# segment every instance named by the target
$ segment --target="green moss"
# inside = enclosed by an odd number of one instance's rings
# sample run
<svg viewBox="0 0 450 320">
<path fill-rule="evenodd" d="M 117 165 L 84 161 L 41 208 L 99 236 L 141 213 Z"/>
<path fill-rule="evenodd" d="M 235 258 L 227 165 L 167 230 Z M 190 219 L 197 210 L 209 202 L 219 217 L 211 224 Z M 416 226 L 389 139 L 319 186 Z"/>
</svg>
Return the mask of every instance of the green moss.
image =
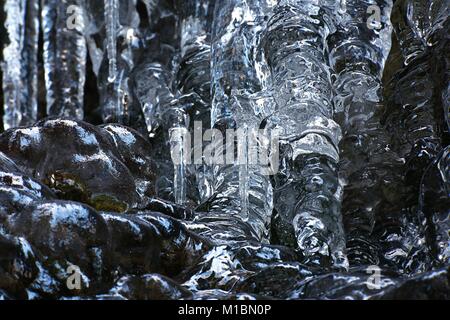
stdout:
<svg viewBox="0 0 450 320">
<path fill-rule="evenodd" d="M 105 194 L 92 195 L 88 188 L 79 178 L 72 174 L 65 172 L 55 172 L 48 176 L 43 182 L 45 184 L 53 190 L 60 200 L 74 201 L 87 204 L 99 211 L 105 211 L 122 213 L 128 211 L 128 204 L 119 200 L 113 196 Z"/>
<path fill-rule="evenodd" d="M 125 212 L 128 210 L 128 204 L 124 202 L 119 200 L 113 196 L 104 194 L 99 194 L 101 195 L 96 195 L 90 198 L 89 204 L 97 210 L 100 211 L 116 212 L 120 213 Z"/>
</svg>

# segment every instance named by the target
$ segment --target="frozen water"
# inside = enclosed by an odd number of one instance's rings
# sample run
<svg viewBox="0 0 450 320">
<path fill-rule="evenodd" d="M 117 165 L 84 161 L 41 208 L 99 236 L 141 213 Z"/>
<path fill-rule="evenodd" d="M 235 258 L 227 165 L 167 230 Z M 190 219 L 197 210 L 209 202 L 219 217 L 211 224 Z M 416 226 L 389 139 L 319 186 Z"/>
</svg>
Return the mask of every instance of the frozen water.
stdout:
<svg viewBox="0 0 450 320">
<path fill-rule="evenodd" d="M 9 0 L 3 2 L 3 7 L 0 9 L 4 11 L 5 18 L 4 25 L 6 32 L 6 41 L 7 45 L 3 48 L 3 60 L 2 69 L 3 77 L 2 81 L 4 100 L 4 128 L 7 129 L 23 125 L 28 125 L 37 120 L 37 70 L 38 48 L 39 22 L 39 4 L 37 0 Z"/>
<path fill-rule="evenodd" d="M 281 131 L 282 167 L 275 180 L 275 208 L 277 215 L 276 229 L 280 243 L 297 246 L 312 263 L 328 263 L 344 268 L 348 266 L 345 254 L 345 241 L 340 208 L 341 198 L 337 167 L 339 159 L 338 145 L 341 138 L 341 129 L 334 119 L 333 94 L 330 65 L 326 53 L 328 49 L 327 38 L 337 29 L 336 13 L 338 9 L 336 1 L 282 1 L 278 3 L 271 18 L 264 36 L 264 48 L 271 72 L 273 94 L 276 106 L 269 122 Z"/>
<path fill-rule="evenodd" d="M 252 299 L 264 297 L 292 299 L 449 298 L 448 280 L 450 258 L 449 109 L 448 0 L 230 0 L 224 1 L 202 0 L 2 0 L 0 4 L 2 77 L 1 91 L 5 131 L 0 136 L 0 250 L 8 253 L 0 275 L 0 298 L 137 299 Z M 255 153 L 265 153 L 275 135 L 279 170 L 269 177 L 253 159 Z M 235 136 L 217 152 L 231 152 L 233 162 L 209 163 L 207 155 L 216 142 L 226 141 L 227 133 Z M 67 291 L 67 267 L 78 264 L 83 283 L 91 285 L 78 291 Z M 370 270 L 381 270 L 380 287 L 368 288 L 367 277 Z M 256 136 L 256 128 L 267 134 L 254 144 L 244 136 Z"/>
<path fill-rule="evenodd" d="M 47 115 L 58 117 L 71 117 L 77 119 L 83 119 L 84 115 L 83 104 L 84 106 L 84 95 L 86 71 L 86 59 L 87 51 L 85 33 L 85 18 L 83 1 L 79 0 L 69 0 L 64 2 L 56 0 L 44 0 L 42 3 L 42 19 L 44 64 L 45 72 Z"/>
</svg>

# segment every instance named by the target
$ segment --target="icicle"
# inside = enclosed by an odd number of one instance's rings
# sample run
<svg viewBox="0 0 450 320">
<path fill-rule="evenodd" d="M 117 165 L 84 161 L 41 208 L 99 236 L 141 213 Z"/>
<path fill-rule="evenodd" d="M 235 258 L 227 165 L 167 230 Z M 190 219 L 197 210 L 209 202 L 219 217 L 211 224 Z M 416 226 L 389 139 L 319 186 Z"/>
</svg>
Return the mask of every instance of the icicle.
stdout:
<svg viewBox="0 0 450 320">
<path fill-rule="evenodd" d="M 267 115 L 255 106 L 255 97 L 264 90 L 264 80 L 260 73 L 258 56 L 260 39 L 267 21 L 265 17 L 271 13 L 272 1 L 253 1 L 237 0 L 216 2 L 213 31 L 212 50 L 212 87 L 213 97 L 211 121 L 211 126 L 221 130 L 225 138 L 225 129 L 238 129 L 242 132 L 245 140 L 250 129 L 258 129 L 263 120 Z M 241 138 L 237 143 L 241 148 L 241 162 L 237 165 L 215 166 L 215 181 L 214 198 L 210 206 L 212 212 L 223 212 L 230 216 L 236 216 L 251 226 L 253 237 L 259 240 L 268 241 L 269 226 L 272 213 L 272 189 L 269 177 L 260 173 L 260 166 L 254 164 L 250 165 L 247 160 L 249 151 Z M 270 102 L 266 101 L 262 103 L 267 106 Z"/>
<path fill-rule="evenodd" d="M 125 124 L 128 122 L 129 114 L 132 101 L 132 96 L 130 92 L 130 83 L 129 75 L 135 63 L 134 54 L 133 50 L 139 47 L 139 34 L 137 34 L 137 28 L 139 24 L 139 18 L 136 11 L 136 0 L 129 0 L 121 2 L 118 0 L 104 0 L 104 8 L 106 37 L 104 46 L 105 62 L 106 66 L 98 72 L 106 74 L 100 74 L 99 81 L 102 109 L 102 114 L 104 122 L 117 122 Z"/>
<path fill-rule="evenodd" d="M 278 213 L 275 226 L 279 240 L 283 243 L 298 246 L 308 262 L 324 265 L 333 265 L 346 268 L 348 264 L 345 254 L 345 240 L 340 212 L 341 192 L 338 180 L 337 166 L 339 159 L 338 146 L 341 136 L 340 126 L 333 121 L 333 92 L 331 84 L 329 63 L 325 54 L 327 50 L 326 41 L 329 34 L 335 32 L 336 1 L 280 0 L 270 20 L 265 36 L 264 48 L 272 73 L 273 95 L 277 105 L 277 110 L 269 121 L 281 130 L 282 156 L 282 168 L 276 179 L 275 208 Z"/>
<path fill-rule="evenodd" d="M 399 182 L 399 175 L 395 176 L 392 171 L 401 160 L 389 147 L 389 140 L 385 131 L 381 124 L 383 93 L 381 81 L 385 63 L 391 48 L 392 29 L 389 22 L 393 1 L 385 0 L 346 0 L 343 5 L 337 32 L 330 36 L 328 42 L 330 49 L 330 61 L 336 75 L 333 83 L 336 91 L 335 104 L 339 121 L 344 133 L 344 138 L 341 143 L 341 158 L 340 179 L 345 185 L 343 205 L 343 213 L 347 239 L 347 253 L 352 265 L 378 265 L 378 253 L 376 244 L 371 241 L 376 219 L 375 215 L 381 204 L 386 201 L 383 191 L 385 181 Z M 371 14 L 377 21 L 371 21 Z"/>
<path fill-rule="evenodd" d="M 55 0 L 43 0 L 42 20 L 43 24 L 45 77 L 47 93 L 47 112 L 48 116 L 66 117 L 72 117 L 78 119 L 83 119 L 84 115 L 83 107 L 86 66 L 86 57 L 87 51 L 85 33 L 84 2 L 81 0 L 69 0 L 65 1 Z"/>
<path fill-rule="evenodd" d="M 29 125 L 37 120 L 37 66 L 38 46 L 39 24 L 39 4 L 37 0 L 6 0 L 2 9 L 6 15 L 5 25 L 7 33 L 7 39 L 8 43 L 3 50 L 3 75 L 4 109 L 4 128 L 7 129 L 19 126 Z"/>
<path fill-rule="evenodd" d="M 118 17 L 119 9 L 119 5 L 118 0 L 104 0 L 105 10 L 106 37 L 106 47 L 108 63 L 108 82 L 111 84 L 115 83 L 117 76 L 117 38 L 118 38 L 117 34 L 119 21 Z M 115 112 L 120 113 L 118 108 Z"/>
<path fill-rule="evenodd" d="M 122 83 L 117 67 L 117 47 L 119 23 L 119 4 L 118 0 L 104 0 L 106 37 L 105 47 L 107 66 L 107 73 L 106 90 L 102 92 L 103 118 L 105 122 L 121 122 L 121 118 L 123 115 L 123 105 L 121 99 L 121 92 L 122 88 L 120 87 Z"/>
<path fill-rule="evenodd" d="M 212 9 L 209 0 L 191 1 L 179 0 L 176 4 L 178 14 L 180 17 L 180 48 L 181 54 L 179 68 L 177 75 L 177 85 L 181 95 L 178 99 L 190 103 L 189 114 L 192 126 L 201 123 L 200 131 L 209 128 L 210 116 L 210 105 L 211 101 L 210 92 L 210 61 L 211 53 L 210 38 L 211 20 L 210 18 Z M 198 204 L 211 195 L 210 190 L 211 183 L 206 172 L 206 167 L 201 163 L 196 163 L 185 168 L 182 190 L 188 191 L 187 184 L 193 185 L 198 185 L 198 189 L 190 191 L 189 198 Z M 203 141 L 198 141 L 192 146 L 197 149 L 194 153 L 202 152 L 204 146 Z M 194 172 L 196 174 L 187 174 Z M 176 189 L 174 193 L 178 193 Z"/>
</svg>

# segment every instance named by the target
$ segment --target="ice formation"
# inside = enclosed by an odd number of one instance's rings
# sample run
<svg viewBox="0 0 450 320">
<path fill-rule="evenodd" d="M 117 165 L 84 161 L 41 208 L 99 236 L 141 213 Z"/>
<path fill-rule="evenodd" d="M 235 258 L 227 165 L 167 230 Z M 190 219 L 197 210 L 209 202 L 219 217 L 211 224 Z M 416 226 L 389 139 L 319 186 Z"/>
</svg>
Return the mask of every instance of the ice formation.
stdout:
<svg viewBox="0 0 450 320">
<path fill-rule="evenodd" d="M 254 298 L 312 299 L 449 298 L 450 246 L 450 156 L 449 7 L 445 0 L 41 0 L 0 0 L 1 99 L 4 131 L 0 134 L 0 251 L 8 253 L 0 267 L 0 299 L 245 299 Z M 370 269 L 383 271 L 381 286 L 367 286 Z M 254 154 L 268 159 L 273 172 L 263 170 L 267 164 L 255 161 Z M 73 270 L 80 276 L 78 285 L 66 283 Z"/>
</svg>

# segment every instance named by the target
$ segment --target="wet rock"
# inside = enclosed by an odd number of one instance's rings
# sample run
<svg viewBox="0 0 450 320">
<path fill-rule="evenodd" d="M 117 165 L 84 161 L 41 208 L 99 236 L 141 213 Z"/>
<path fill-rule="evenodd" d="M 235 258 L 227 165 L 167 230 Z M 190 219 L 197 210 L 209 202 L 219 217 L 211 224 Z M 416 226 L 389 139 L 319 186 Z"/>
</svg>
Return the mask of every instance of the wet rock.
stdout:
<svg viewBox="0 0 450 320">
<path fill-rule="evenodd" d="M 0 151 L 13 160 L 22 170 L 50 187 L 60 199 L 77 201 L 89 204 L 98 210 L 122 212 L 137 205 L 139 197 L 132 173 L 122 161 L 122 156 L 118 151 L 110 135 L 95 126 L 80 121 L 66 120 L 44 120 L 31 127 L 10 130 L 0 135 Z"/>
<path fill-rule="evenodd" d="M 29 243 L 23 237 L 14 237 L 10 235 L 4 234 L 0 231 L 0 301 L 2 298 L 7 299 L 13 298 L 16 299 L 27 299 L 28 297 L 26 290 L 36 277 L 38 273 L 38 269 L 33 251 Z"/>
<path fill-rule="evenodd" d="M 271 266 L 274 266 L 285 263 L 288 267 L 290 263 L 294 263 L 300 260 L 298 253 L 292 249 L 287 247 L 278 246 L 262 245 L 258 243 L 247 243 L 235 249 L 235 257 L 243 268 L 256 272 Z"/>
<path fill-rule="evenodd" d="M 243 292 L 256 293 L 267 297 L 288 298 L 293 284 L 297 283 L 312 275 L 309 271 L 305 269 L 303 265 L 292 263 L 293 264 L 283 263 L 270 265 L 244 280 L 237 286 L 237 290 Z"/>
<path fill-rule="evenodd" d="M 111 290 L 110 294 L 115 295 L 113 296 L 119 295 L 131 300 L 167 300 L 190 299 L 193 294 L 172 280 L 163 276 L 156 274 L 148 274 L 141 276 L 126 276 L 120 279 L 115 287 Z"/>
<path fill-rule="evenodd" d="M 0 224 L 9 215 L 23 210 L 35 201 L 54 199 L 54 195 L 49 188 L 38 181 L 24 174 L 14 162 L 1 152 L 0 153 Z"/>
<path fill-rule="evenodd" d="M 21 212 L 37 201 L 54 199 L 55 197 L 51 190 L 41 183 L 25 175 L 18 173 L 9 173 L 0 171 L 0 223 L 7 216 L 17 212 Z"/>
<path fill-rule="evenodd" d="M 148 200 L 145 206 L 145 210 L 153 211 L 162 213 L 173 218 L 180 220 L 193 220 L 195 215 L 193 211 L 190 209 L 165 200 L 154 198 Z"/>
<path fill-rule="evenodd" d="M 135 211 L 130 213 L 136 215 L 137 218 L 154 226 L 161 243 L 161 255 L 160 257 L 162 273 L 167 276 L 177 276 L 183 271 L 195 266 L 204 254 L 213 248 L 213 244 L 206 239 L 189 230 L 179 221 L 157 212 Z"/>
<path fill-rule="evenodd" d="M 203 301 L 201 300 L 212 300 L 241 301 L 245 301 L 266 300 L 270 300 L 272 297 L 266 297 L 259 295 L 252 294 L 246 293 L 232 293 L 225 291 L 216 289 L 214 290 L 207 290 L 196 292 L 191 300 Z"/>
<path fill-rule="evenodd" d="M 450 291 L 449 282 L 449 272 L 448 268 L 421 274 L 411 278 L 405 277 L 391 270 L 380 270 L 378 274 L 368 267 L 358 267 L 347 272 L 310 275 L 294 268 L 279 266 L 274 268 L 267 268 L 241 285 L 238 290 L 246 290 L 250 292 L 257 292 L 264 295 L 273 295 L 282 299 L 318 299 L 327 300 L 386 299 L 448 299 Z"/>
<path fill-rule="evenodd" d="M 115 124 L 109 124 L 101 127 L 112 139 L 115 147 L 120 156 L 121 161 L 125 164 L 132 174 L 140 197 L 146 196 L 152 198 L 155 194 L 155 189 L 154 182 L 156 179 L 155 174 L 156 168 L 156 164 L 153 159 L 155 152 L 147 139 L 138 132 L 130 128 Z"/>
<path fill-rule="evenodd" d="M 161 242 L 155 226 L 133 215 L 112 213 L 101 213 L 108 226 L 111 236 L 111 252 L 115 268 L 120 275 L 129 274 L 139 275 L 154 272 L 160 268 Z"/>
<path fill-rule="evenodd" d="M 37 282 L 34 287 L 37 291 L 41 291 L 44 295 L 49 293 L 53 294 L 60 293 L 67 295 L 76 295 L 83 293 L 95 292 L 108 285 L 111 280 L 110 249 L 108 241 L 110 237 L 107 226 L 102 216 L 90 207 L 79 203 L 60 201 L 49 202 L 44 201 L 33 204 L 28 210 L 16 213 L 8 218 L 7 225 L 12 234 L 26 238 L 35 249 L 40 262 L 38 266 L 40 274 Z M 78 277 L 80 282 L 78 287 L 68 286 L 72 276 Z"/>
<path fill-rule="evenodd" d="M 450 298 L 450 267 L 440 269 L 419 275 L 396 286 L 397 287 L 392 287 L 380 297 L 380 299 L 395 300 L 449 300 Z"/>
</svg>

